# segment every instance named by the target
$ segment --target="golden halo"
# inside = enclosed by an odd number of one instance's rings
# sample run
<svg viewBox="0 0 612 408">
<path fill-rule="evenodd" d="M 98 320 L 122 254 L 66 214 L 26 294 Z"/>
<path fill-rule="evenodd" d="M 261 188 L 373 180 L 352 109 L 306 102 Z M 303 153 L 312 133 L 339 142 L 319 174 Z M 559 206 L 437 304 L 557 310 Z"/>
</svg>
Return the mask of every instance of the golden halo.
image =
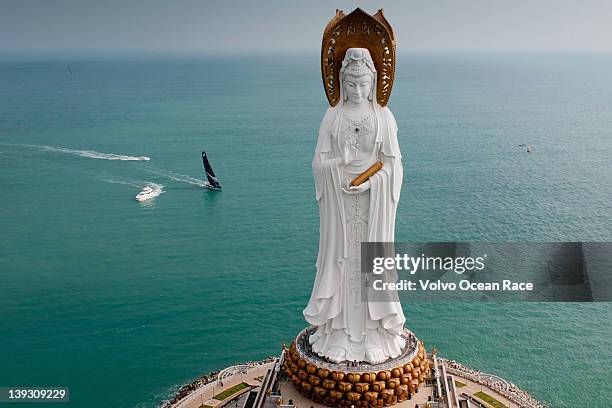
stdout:
<svg viewBox="0 0 612 408">
<path fill-rule="evenodd" d="M 342 10 L 336 10 L 336 15 L 330 20 L 325 29 L 322 42 L 321 61 L 322 77 L 327 98 L 331 106 L 336 106 L 340 98 L 339 71 L 347 49 L 352 48 L 367 48 L 370 52 L 377 71 L 377 88 L 376 93 L 378 103 L 382 106 L 386 106 L 390 96 L 395 76 L 396 45 L 394 32 L 385 17 L 381 8 L 373 17 L 359 8 L 357 8 L 347 16 Z"/>
</svg>

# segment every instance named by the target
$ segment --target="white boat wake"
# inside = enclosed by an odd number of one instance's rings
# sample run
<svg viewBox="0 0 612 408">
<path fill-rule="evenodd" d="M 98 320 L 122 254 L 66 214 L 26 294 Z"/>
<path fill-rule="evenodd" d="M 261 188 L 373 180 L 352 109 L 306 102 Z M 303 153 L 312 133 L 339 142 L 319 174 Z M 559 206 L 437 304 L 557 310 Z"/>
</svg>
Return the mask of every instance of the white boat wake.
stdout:
<svg viewBox="0 0 612 408">
<path fill-rule="evenodd" d="M 13 144 L 15 145 L 33 148 L 43 151 L 55 152 L 74 155 L 82 157 L 108 160 L 131 161 L 149 161 L 150 158 L 146 156 L 135 156 L 123 155 L 86 150 L 78 150 L 46 145 L 20 144 Z M 201 187 L 209 187 L 208 181 L 159 168 L 147 166 L 144 170 L 150 173 L 175 181 Z M 137 181 L 127 180 L 120 180 L 108 178 L 101 178 L 100 180 L 105 182 L 117 184 L 123 184 L 132 186 L 142 188 L 143 184 Z M 163 192 L 164 185 L 146 182 L 146 185 L 152 186 L 160 186 Z"/>
<path fill-rule="evenodd" d="M 196 178 L 186 175 L 184 175 L 167 170 L 159 169 L 160 168 L 155 169 L 147 168 L 146 171 L 155 174 L 175 181 L 203 187 L 207 186 L 207 181 Z"/>
<path fill-rule="evenodd" d="M 146 182 L 136 181 L 124 179 L 117 179 L 104 177 L 98 179 L 102 181 L 113 184 L 117 184 L 126 185 L 139 188 L 142 188 L 147 185 L 152 185 L 156 183 Z M 163 189 L 163 185 L 159 185 L 162 187 Z"/>
<path fill-rule="evenodd" d="M 29 145 L 25 144 L 21 146 L 36 148 L 43 151 L 48 151 L 61 153 L 70 154 L 82 157 L 97 159 L 109 160 L 130 161 L 148 161 L 151 159 L 146 156 L 133 156 L 116 154 L 99 152 L 95 151 L 85 150 L 77 150 L 59 147 L 50 146 L 44 145 Z"/>
<path fill-rule="evenodd" d="M 103 177 L 98 179 L 106 183 L 125 185 L 138 188 L 142 190 L 146 189 L 149 190 L 149 195 L 152 197 L 156 197 L 165 192 L 164 185 L 148 181 L 131 180 L 122 178 L 117 178 Z"/>
</svg>

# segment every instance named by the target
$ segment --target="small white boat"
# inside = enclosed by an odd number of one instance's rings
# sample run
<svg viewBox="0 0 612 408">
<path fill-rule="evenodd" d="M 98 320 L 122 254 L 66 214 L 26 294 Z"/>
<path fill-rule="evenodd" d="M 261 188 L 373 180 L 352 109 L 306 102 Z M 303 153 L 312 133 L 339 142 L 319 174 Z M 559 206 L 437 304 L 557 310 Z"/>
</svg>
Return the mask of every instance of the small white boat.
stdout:
<svg viewBox="0 0 612 408">
<path fill-rule="evenodd" d="M 136 200 L 140 202 L 148 200 L 158 196 L 161 194 L 161 188 L 153 188 L 150 186 L 145 186 L 142 191 L 138 193 L 135 197 Z"/>
<path fill-rule="evenodd" d="M 136 158 L 139 160 L 144 161 L 150 161 L 150 157 L 146 156 L 140 156 Z"/>
</svg>

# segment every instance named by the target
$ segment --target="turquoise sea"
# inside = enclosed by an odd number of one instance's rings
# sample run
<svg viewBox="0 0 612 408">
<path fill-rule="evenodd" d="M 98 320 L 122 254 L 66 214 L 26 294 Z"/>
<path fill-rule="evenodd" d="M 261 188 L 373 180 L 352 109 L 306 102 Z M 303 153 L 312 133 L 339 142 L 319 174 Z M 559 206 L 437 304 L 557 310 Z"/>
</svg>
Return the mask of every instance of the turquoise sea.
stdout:
<svg viewBox="0 0 612 408">
<path fill-rule="evenodd" d="M 72 407 L 155 407 L 195 377 L 232 364 L 274 355 L 306 325 L 301 314 L 310 294 L 318 245 L 318 215 L 310 166 L 319 124 L 327 104 L 321 82 L 318 54 L 300 54 L 120 57 L 90 55 L 20 59 L 5 55 L 0 63 L 0 354 L 0 386 L 70 386 Z M 401 53 L 390 107 L 397 118 L 406 174 L 396 227 L 397 241 L 612 241 L 612 54 Z M 503 376 L 554 407 L 612 407 L 611 365 L 612 307 L 609 303 L 409 303 L 403 303 L 408 326 L 443 355 L 482 371 Z M 225 190 L 219 193 L 200 188 L 203 177 L 200 151 L 206 149 Z M 146 182 L 163 185 L 164 192 L 150 204 L 138 204 L 132 198 Z M 112 157 L 83 151 L 152 157 L 150 161 L 107 160 Z M 523 142 L 534 147 L 530 155 L 517 145 Z"/>
</svg>

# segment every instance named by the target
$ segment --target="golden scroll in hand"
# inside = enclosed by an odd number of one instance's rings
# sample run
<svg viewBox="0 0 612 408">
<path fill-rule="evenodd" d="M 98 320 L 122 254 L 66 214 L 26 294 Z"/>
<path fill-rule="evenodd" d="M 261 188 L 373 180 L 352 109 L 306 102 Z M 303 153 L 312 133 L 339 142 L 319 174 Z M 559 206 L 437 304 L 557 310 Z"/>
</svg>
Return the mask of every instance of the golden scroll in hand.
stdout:
<svg viewBox="0 0 612 408">
<path fill-rule="evenodd" d="M 365 182 L 366 181 L 383 167 L 383 163 L 384 162 L 380 161 L 370 167 L 365 171 L 353 180 L 351 181 L 350 186 L 358 186 Z"/>
</svg>

